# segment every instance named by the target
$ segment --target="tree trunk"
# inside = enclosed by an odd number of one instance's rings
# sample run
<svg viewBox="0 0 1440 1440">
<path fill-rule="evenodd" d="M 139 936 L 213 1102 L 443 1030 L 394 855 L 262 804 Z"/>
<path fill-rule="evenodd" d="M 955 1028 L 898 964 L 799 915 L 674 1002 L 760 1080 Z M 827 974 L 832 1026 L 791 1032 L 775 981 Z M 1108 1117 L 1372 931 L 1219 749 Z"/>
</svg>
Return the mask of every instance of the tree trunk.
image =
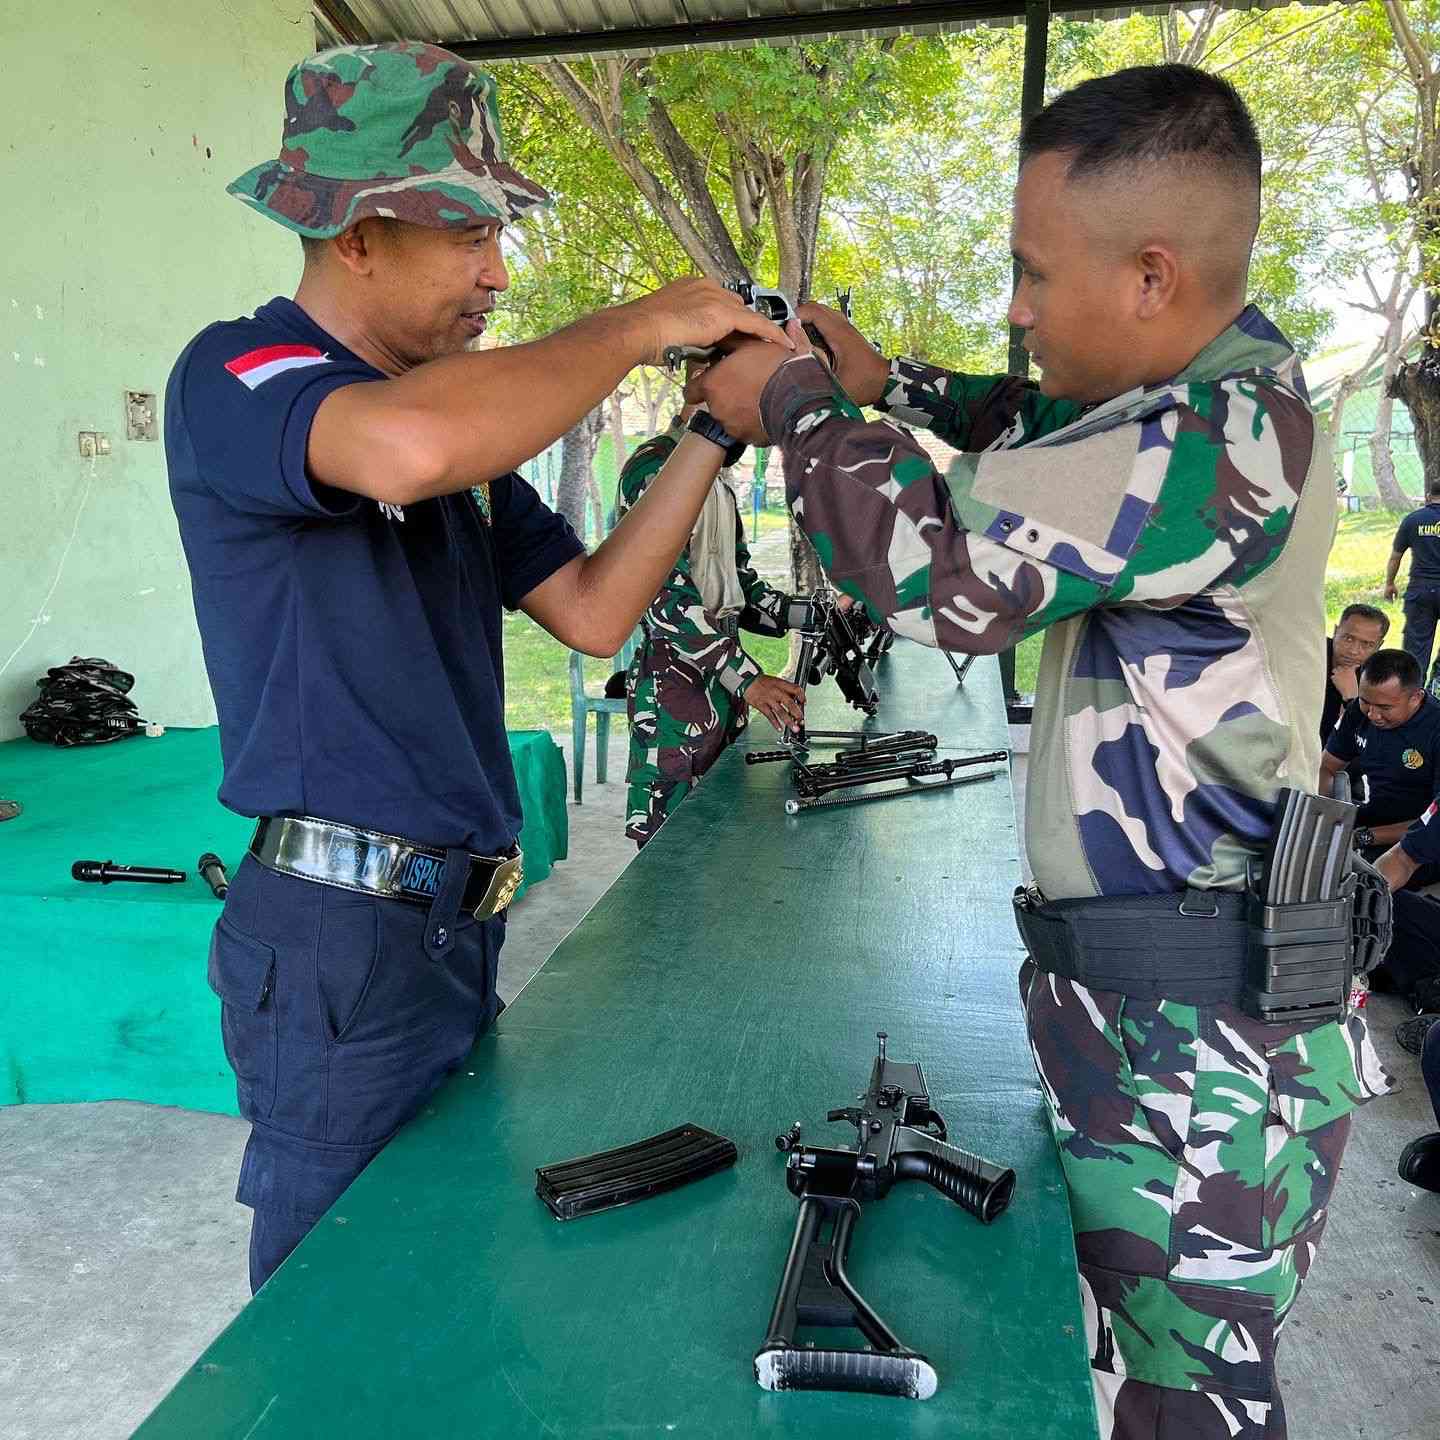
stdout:
<svg viewBox="0 0 1440 1440">
<path fill-rule="evenodd" d="M 617 390 L 610 396 L 607 406 L 613 454 L 615 458 L 615 490 L 613 495 L 609 497 L 610 509 L 617 509 L 619 504 L 619 477 L 627 459 L 621 391 Z"/>
<path fill-rule="evenodd" d="M 592 533 L 597 543 L 603 539 L 607 532 L 605 508 L 602 500 L 598 483 L 592 465 L 588 473 L 587 494 L 590 504 L 593 529 Z"/>
<path fill-rule="evenodd" d="M 1402 511 L 1410 508 L 1407 498 L 1401 489 L 1395 475 L 1391 445 L 1391 432 L 1397 373 L 1401 367 L 1399 354 L 1392 353 L 1387 356 L 1381 379 L 1374 426 L 1369 442 L 1373 475 L 1381 506 L 1387 509 Z"/>
<path fill-rule="evenodd" d="M 1402 400 L 1412 417 L 1416 444 L 1423 466 L 1423 494 L 1440 489 L 1440 356 L 1427 345 L 1418 361 L 1400 364 L 1385 389 L 1385 396 Z"/>
<path fill-rule="evenodd" d="M 598 406 L 562 436 L 561 466 L 555 507 L 569 522 L 583 539 L 586 526 L 585 506 L 590 483 L 596 437 L 604 416 Z"/>
</svg>

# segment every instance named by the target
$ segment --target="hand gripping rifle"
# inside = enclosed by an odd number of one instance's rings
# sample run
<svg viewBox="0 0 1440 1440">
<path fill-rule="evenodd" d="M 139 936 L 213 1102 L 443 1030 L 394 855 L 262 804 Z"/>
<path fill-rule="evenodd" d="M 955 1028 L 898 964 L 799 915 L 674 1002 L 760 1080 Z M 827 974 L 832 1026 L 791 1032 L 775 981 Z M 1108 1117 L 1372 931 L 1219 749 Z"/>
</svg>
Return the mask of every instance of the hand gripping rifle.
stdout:
<svg viewBox="0 0 1440 1440">
<path fill-rule="evenodd" d="M 849 704 L 868 716 L 877 711 L 880 698 L 873 674 L 874 665 L 893 643 L 894 635 L 886 626 L 873 624 L 860 606 L 841 610 L 837 593 L 824 583 L 810 597 L 791 601 L 787 613 L 788 627 L 799 635 L 800 643 L 795 673 L 796 683 L 805 686 L 820 684 L 827 675 L 834 675 L 837 686 Z M 785 741 L 805 745 L 804 727 L 790 727 L 784 733 Z"/>
<path fill-rule="evenodd" d="M 855 1149 L 802 1146 L 799 1121 L 775 1142 L 786 1155 L 786 1185 L 800 1200 L 796 1226 L 764 1341 L 753 1360 L 758 1384 L 766 1390 L 844 1390 L 926 1400 L 936 1391 L 937 1376 L 927 1357 L 904 1346 L 850 1282 L 844 1267 L 861 1201 L 882 1199 L 897 1180 L 922 1179 L 987 1224 L 1006 1209 L 1014 1191 L 1015 1172 L 949 1145 L 944 1119 L 932 1109 L 921 1065 L 888 1060 L 885 1032 L 878 1032 L 878 1050 L 869 1085 L 859 1105 L 829 1111 L 828 1121 L 847 1120 L 858 1128 L 858 1143 Z M 856 1329 L 870 1343 L 862 1350 L 798 1344 L 795 1336 L 799 1327 Z"/>
<path fill-rule="evenodd" d="M 783 328 L 797 314 L 797 306 L 789 296 L 780 290 L 758 286 L 748 280 L 728 280 L 723 282 L 725 288 L 737 294 L 745 306 Z M 664 364 L 672 372 L 678 371 L 687 361 L 709 363 L 725 352 L 726 345 L 723 341 L 719 346 L 701 347 L 675 345 L 666 348 L 663 355 Z M 803 327 L 813 346 L 823 354 L 832 371 L 838 367 L 835 352 L 818 327 L 806 321 Z M 849 317 L 849 291 L 842 298 L 842 313 Z"/>
</svg>

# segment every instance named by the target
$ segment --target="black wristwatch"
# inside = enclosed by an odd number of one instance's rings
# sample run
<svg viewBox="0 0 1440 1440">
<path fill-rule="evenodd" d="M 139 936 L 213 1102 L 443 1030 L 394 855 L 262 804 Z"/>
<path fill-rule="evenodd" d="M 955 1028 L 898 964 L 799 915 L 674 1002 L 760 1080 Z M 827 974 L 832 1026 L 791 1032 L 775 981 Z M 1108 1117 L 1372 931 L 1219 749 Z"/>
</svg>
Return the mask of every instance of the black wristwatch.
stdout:
<svg viewBox="0 0 1440 1440">
<path fill-rule="evenodd" d="M 728 467 L 736 464 L 744 454 L 747 444 L 732 437 L 706 409 L 697 409 L 688 423 L 689 431 L 700 436 L 721 448 L 724 452 L 723 464 Z"/>
<path fill-rule="evenodd" d="M 1352 842 L 1355 848 L 1361 850 L 1372 847 L 1375 843 L 1375 837 L 1373 829 L 1369 827 L 1358 827 L 1353 831 Z"/>
</svg>

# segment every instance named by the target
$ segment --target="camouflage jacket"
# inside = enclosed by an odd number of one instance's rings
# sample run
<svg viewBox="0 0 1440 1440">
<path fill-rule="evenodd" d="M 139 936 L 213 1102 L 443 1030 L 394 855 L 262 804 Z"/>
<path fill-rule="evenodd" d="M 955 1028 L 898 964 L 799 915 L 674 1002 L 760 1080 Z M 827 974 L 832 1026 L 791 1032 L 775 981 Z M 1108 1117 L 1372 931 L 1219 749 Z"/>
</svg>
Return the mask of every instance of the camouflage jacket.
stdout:
<svg viewBox="0 0 1440 1440">
<path fill-rule="evenodd" d="M 707 610 L 691 574 L 688 547 L 680 555 L 669 578 L 641 619 L 647 645 L 666 645 L 708 679 L 716 680 L 730 694 L 743 696 L 751 681 L 763 673 L 761 667 L 743 650 L 733 632 L 715 612 Z M 789 596 L 763 582 L 752 566 L 738 507 L 728 486 L 724 487 L 736 509 L 736 571 L 747 603 L 737 619 L 740 627 L 755 633 L 777 636 L 786 630 L 783 620 Z M 635 504 L 674 450 L 685 428 L 675 425 L 641 445 L 630 456 L 620 475 L 617 511 L 622 515 Z"/>
<path fill-rule="evenodd" d="M 1323 674 L 1323 576 L 1336 515 L 1333 487 L 1297 357 L 1280 332 L 1252 305 L 1168 384 L 1147 386 L 1089 409 L 1047 398 L 1016 377 L 971 377 L 897 359 L 880 408 L 962 450 L 943 479 L 904 427 L 888 419 L 868 423 L 819 362 L 802 356 L 782 365 L 761 396 L 763 423 L 784 452 L 787 499 L 833 581 L 904 636 L 951 650 L 990 653 L 1045 629 L 1033 729 L 1026 820 L 1027 849 L 1039 888 L 1048 898 L 1242 886 L 1245 858 L 1263 848 L 1279 785 L 1313 786 Z"/>
</svg>

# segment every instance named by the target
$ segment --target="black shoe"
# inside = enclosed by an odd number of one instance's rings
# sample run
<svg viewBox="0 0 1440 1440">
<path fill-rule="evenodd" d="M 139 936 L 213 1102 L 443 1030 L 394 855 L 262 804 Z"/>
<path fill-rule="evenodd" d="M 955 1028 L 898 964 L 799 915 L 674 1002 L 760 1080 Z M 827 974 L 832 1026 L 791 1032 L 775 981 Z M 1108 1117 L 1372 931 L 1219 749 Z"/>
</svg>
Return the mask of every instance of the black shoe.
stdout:
<svg viewBox="0 0 1440 1440">
<path fill-rule="evenodd" d="M 1398 1165 L 1398 1173 L 1401 1179 L 1418 1188 L 1440 1194 L 1440 1133 L 1430 1133 L 1409 1143 L 1402 1152 Z"/>
<path fill-rule="evenodd" d="M 1440 1014 L 1421 1014 L 1400 1023 L 1394 1033 L 1394 1038 L 1401 1048 L 1417 1057 L 1421 1055 L 1429 1030 L 1436 1021 L 1440 1019 Z"/>
</svg>

